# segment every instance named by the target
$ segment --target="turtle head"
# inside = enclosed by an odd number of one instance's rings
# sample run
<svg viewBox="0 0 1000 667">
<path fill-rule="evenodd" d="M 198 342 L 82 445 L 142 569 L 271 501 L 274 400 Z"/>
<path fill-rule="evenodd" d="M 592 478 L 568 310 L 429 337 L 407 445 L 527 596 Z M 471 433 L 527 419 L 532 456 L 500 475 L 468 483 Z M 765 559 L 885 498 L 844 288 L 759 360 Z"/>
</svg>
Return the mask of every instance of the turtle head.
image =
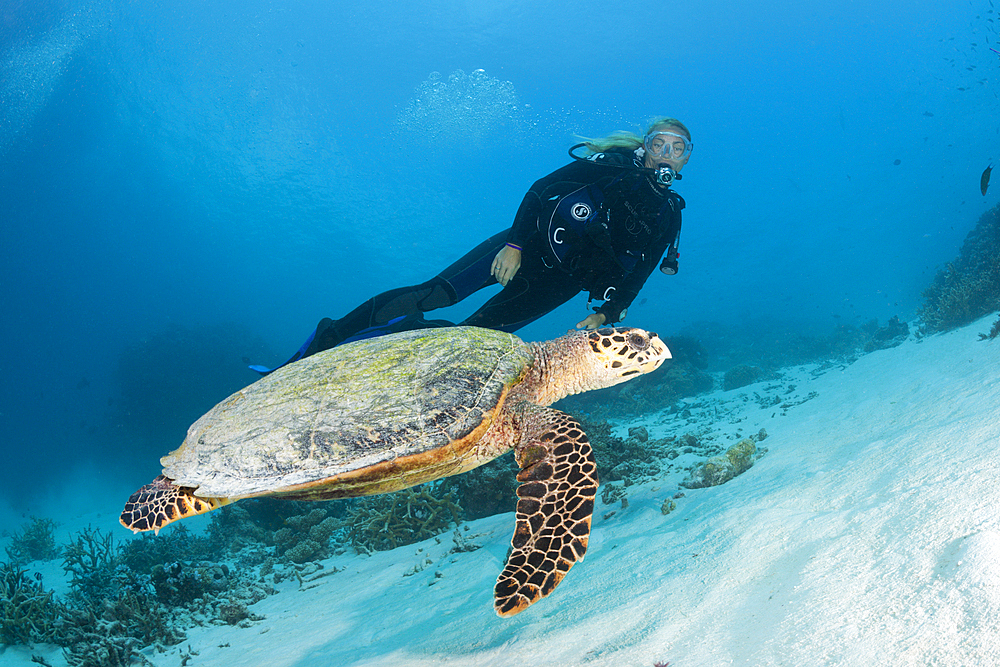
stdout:
<svg viewBox="0 0 1000 667">
<path fill-rule="evenodd" d="M 549 404 L 565 396 L 615 385 L 656 369 L 667 359 L 671 358 L 671 352 L 657 334 L 638 328 L 621 327 L 571 333 L 558 339 L 542 344 L 541 350 L 543 381 L 538 382 L 540 393 L 538 404 Z"/>
<path fill-rule="evenodd" d="M 590 349 L 586 359 L 594 368 L 594 381 L 598 385 L 590 388 L 595 389 L 614 385 L 658 368 L 664 360 L 671 358 L 671 354 L 665 343 L 655 333 L 636 328 L 625 327 L 600 329 L 587 332 L 586 337 Z"/>
</svg>

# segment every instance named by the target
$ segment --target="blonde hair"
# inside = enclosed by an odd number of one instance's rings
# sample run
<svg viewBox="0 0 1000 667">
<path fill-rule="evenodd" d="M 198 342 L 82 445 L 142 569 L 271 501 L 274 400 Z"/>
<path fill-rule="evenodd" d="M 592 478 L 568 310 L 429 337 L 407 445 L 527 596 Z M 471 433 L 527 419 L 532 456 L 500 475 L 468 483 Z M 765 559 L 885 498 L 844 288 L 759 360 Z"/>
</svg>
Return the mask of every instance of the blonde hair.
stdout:
<svg viewBox="0 0 1000 667">
<path fill-rule="evenodd" d="M 579 137 L 582 141 L 590 154 L 595 154 L 616 148 L 629 149 L 633 150 L 643 146 L 643 138 L 631 132 L 619 130 L 601 139 L 590 139 L 583 137 Z M 677 127 L 691 142 L 691 134 L 687 127 L 680 121 L 674 118 L 661 116 L 653 119 L 650 123 L 646 132 L 648 134 L 658 127 Z"/>
</svg>

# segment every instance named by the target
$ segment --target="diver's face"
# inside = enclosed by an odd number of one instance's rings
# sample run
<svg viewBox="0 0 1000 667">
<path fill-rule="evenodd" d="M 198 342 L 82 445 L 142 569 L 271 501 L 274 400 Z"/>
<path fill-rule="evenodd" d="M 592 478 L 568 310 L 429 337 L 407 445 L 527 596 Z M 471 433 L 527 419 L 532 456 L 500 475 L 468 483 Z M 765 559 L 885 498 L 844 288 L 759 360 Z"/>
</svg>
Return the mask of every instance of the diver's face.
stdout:
<svg viewBox="0 0 1000 667">
<path fill-rule="evenodd" d="M 646 168 L 654 169 L 663 164 L 667 164 L 676 172 L 680 172 L 683 167 L 688 161 L 690 157 L 690 152 L 678 158 L 670 156 L 653 156 L 650 151 L 646 151 L 644 162 Z M 649 134 L 660 132 L 670 132 L 682 136 L 686 136 L 682 129 L 672 125 L 654 127 Z M 656 138 L 661 139 L 664 135 Z"/>
</svg>

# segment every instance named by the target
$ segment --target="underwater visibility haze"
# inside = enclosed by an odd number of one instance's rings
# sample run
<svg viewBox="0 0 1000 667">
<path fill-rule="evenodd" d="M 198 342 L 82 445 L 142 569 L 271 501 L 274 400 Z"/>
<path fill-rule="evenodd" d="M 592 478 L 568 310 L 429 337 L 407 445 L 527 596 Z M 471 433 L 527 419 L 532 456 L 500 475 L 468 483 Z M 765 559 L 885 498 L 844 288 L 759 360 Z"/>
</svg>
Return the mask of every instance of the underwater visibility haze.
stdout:
<svg viewBox="0 0 1000 667">
<path fill-rule="evenodd" d="M 427 280 L 483 239 L 510 226 L 524 193 L 535 180 L 568 163 L 570 145 L 622 129 L 641 134 L 654 116 L 674 116 L 690 127 L 694 149 L 676 189 L 686 200 L 678 275 L 652 274 L 624 322 L 698 348 L 706 360 L 683 380 L 691 393 L 718 387 L 722 372 L 783 341 L 829 338 L 899 322 L 917 326 L 923 293 L 998 196 L 983 170 L 1000 162 L 1000 22 L 991 0 L 884 2 L 711 0 L 697 3 L 440 0 L 416 3 L 267 0 L 142 3 L 107 0 L 5 0 L 0 8 L 0 373 L 0 452 L 0 522 L 8 526 L 73 505 L 116 504 L 160 471 L 157 459 L 180 444 L 189 425 L 218 401 L 256 379 L 248 364 L 278 365 L 297 349 L 323 316 L 338 317 L 377 292 Z M 526 340 L 555 339 L 587 315 L 585 293 L 517 333 Z M 459 322 L 494 291 L 430 316 Z M 679 396 L 665 391 L 642 408 L 662 410 Z"/>
</svg>

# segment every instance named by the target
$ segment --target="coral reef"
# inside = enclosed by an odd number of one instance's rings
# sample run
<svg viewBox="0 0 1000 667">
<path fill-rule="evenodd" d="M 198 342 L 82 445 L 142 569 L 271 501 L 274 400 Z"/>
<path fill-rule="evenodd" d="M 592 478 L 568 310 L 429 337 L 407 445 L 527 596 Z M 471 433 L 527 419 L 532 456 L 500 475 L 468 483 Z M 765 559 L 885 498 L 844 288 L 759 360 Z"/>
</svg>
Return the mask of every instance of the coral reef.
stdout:
<svg viewBox="0 0 1000 667">
<path fill-rule="evenodd" d="M 436 494 L 438 483 L 429 483 L 395 493 L 362 499 L 351 507 L 346 522 L 348 540 L 357 550 L 365 552 L 387 550 L 424 540 L 447 530 L 453 524 L 457 525 L 461 520 L 461 511 L 452 493 Z"/>
<path fill-rule="evenodd" d="M 146 661 L 138 649 L 147 646 L 175 645 L 185 639 L 184 628 L 208 622 L 244 625 L 258 618 L 246 608 L 273 591 L 250 574 L 232 571 L 227 564 L 204 559 L 210 552 L 210 539 L 193 536 L 183 528 L 171 530 L 160 537 L 142 537 L 117 545 L 111 534 L 89 527 L 77 533 L 63 548 L 63 565 L 71 591 L 60 600 L 42 588 L 40 578 L 33 581 L 17 566 L 0 562 L 0 636 L 5 643 L 49 642 L 63 647 L 68 665 L 128 665 Z"/>
<path fill-rule="evenodd" d="M 746 386 L 755 382 L 764 375 L 764 371 L 759 367 L 745 364 L 741 364 L 734 367 L 725 373 L 723 381 L 723 391 L 729 391 Z"/>
<path fill-rule="evenodd" d="M 910 332 L 908 324 L 900 320 L 897 316 L 893 316 L 885 326 L 878 327 L 877 320 L 873 320 L 862 329 L 867 329 L 868 337 L 863 347 L 864 353 L 870 353 L 882 349 L 886 349 L 900 345 L 908 338 Z"/>
<path fill-rule="evenodd" d="M 660 473 L 663 443 L 659 441 L 650 441 L 646 432 L 637 430 L 632 431 L 628 439 L 623 439 L 612 434 L 612 425 L 605 421 L 593 421 L 582 417 L 581 424 L 588 435 L 596 460 L 599 479 L 602 485 L 619 481 L 628 486 L 645 477 L 652 477 Z"/>
<path fill-rule="evenodd" d="M 139 599 L 127 605 L 109 603 L 108 608 L 99 615 L 91 608 L 81 609 L 69 608 L 66 613 L 66 622 L 55 642 L 64 646 L 64 655 L 69 666 L 94 667 L 109 665 L 114 667 L 130 665 L 137 661 L 143 664 L 148 664 L 138 649 L 167 637 L 173 641 L 160 642 L 170 645 L 179 643 L 184 637 L 175 635 L 164 617 L 153 609 L 145 608 Z M 126 620 L 118 620 L 110 608 L 119 606 L 117 613 L 124 616 Z"/>
<path fill-rule="evenodd" d="M 274 571 L 275 566 L 297 567 L 326 558 L 350 545 L 360 552 L 386 550 L 432 537 L 459 523 L 463 513 L 458 500 L 460 490 L 467 490 L 471 496 L 484 491 L 466 483 L 456 483 L 463 475 L 391 494 L 326 502 L 321 504 L 263 499 L 226 507 L 212 515 L 207 541 L 215 552 L 223 551 L 236 554 L 237 561 L 244 566 L 262 565 L 262 575 L 274 573 L 278 580 L 286 575 Z M 511 508 L 515 499 L 511 486 L 509 493 Z M 514 480 L 515 472 L 510 472 L 509 479 Z M 480 471 L 479 480 L 486 479 Z"/>
<path fill-rule="evenodd" d="M 52 642 L 56 636 L 58 619 L 63 615 L 63 608 L 54 600 L 52 591 L 45 591 L 40 580 L 29 578 L 24 569 L 13 564 L 0 562 L 0 642 L 5 645 L 18 644 L 30 644 L 34 642 Z"/>
<path fill-rule="evenodd" d="M 285 522 L 286 526 L 274 533 L 273 540 L 279 554 L 294 563 L 303 563 L 328 557 L 330 553 L 330 541 L 334 531 L 343 526 L 343 522 L 333 517 L 328 517 L 326 509 L 314 508 L 307 513 L 288 517 Z"/>
<path fill-rule="evenodd" d="M 455 499 L 455 503 L 461 507 L 463 517 L 469 521 L 501 513 L 514 511 L 517 499 L 515 492 L 518 485 L 516 478 L 519 469 L 512 454 L 507 454 L 464 474 L 446 478 L 440 481 L 435 493 L 452 493 Z"/>
<path fill-rule="evenodd" d="M 121 545 L 115 557 L 117 562 L 136 572 L 149 574 L 156 565 L 168 563 L 180 559 L 206 559 L 220 552 L 210 539 L 200 538 L 193 535 L 184 524 L 177 524 L 170 530 L 164 531 L 157 535 L 142 533 Z"/>
<path fill-rule="evenodd" d="M 1000 308 L 1000 204 L 982 215 L 976 226 L 967 236 L 956 259 L 938 271 L 932 283 L 923 292 L 924 303 L 918 312 L 921 322 L 920 331 L 924 334 L 940 332 L 959 327 Z"/>
<path fill-rule="evenodd" d="M 34 560 L 52 560 L 58 557 L 60 552 L 55 543 L 54 533 L 55 523 L 52 519 L 40 519 L 36 517 L 31 517 L 30 521 L 11 536 L 10 543 L 5 549 L 10 562 L 15 565 L 27 563 Z"/>
<path fill-rule="evenodd" d="M 752 438 L 745 438 L 728 449 L 724 455 L 712 457 L 700 463 L 692 468 L 687 479 L 681 482 L 681 486 L 692 489 L 716 486 L 726 482 L 741 474 L 750 468 L 758 458 L 764 454 L 764 450 L 758 452 L 756 444 Z"/>
<path fill-rule="evenodd" d="M 323 503 L 284 501 L 272 499 L 259 499 L 246 501 L 213 514 L 208 531 L 208 541 L 214 553 L 225 552 L 236 554 L 240 565 L 249 567 L 269 562 L 272 568 L 275 563 L 301 564 L 326 558 L 333 554 L 336 545 L 335 534 L 344 527 L 343 515 L 352 501 L 334 501 Z"/>
<path fill-rule="evenodd" d="M 89 602 L 102 600 L 108 589 L 114 586 L 115 570 L 118 563 L 112 533 L 105 534 L 89 526 L 77 534 L 76 539 L 65 546 L 63 550 L 63 568 L 70 577 L 70 583 L 75 594 Z"/>
<path fill-rule="evenodd" d="M 248 549 L 259 549 L 265 545 L 274 545 L 273 533 L 283 527 L 286 517 L 302 511 L 303 503 L 272 500 L 258 500 L 254 499 L 227 506 L 221 510 L 213 513 L 207 531 L 208 542 L 214 553 L 243 553 Z M 268 510 L 274 509 L 275 514 L 269 511 L 262 514 L 260 510 L 265 504 Z"/>
<path fill-rule="evenodd" d="M 71 667 L 128 667 L 134 664 L 151 664 L 139 651 L 141 644 L 137 639 L 115 633 L 115 627 L 104 627 L 82 635 L 80 641 L 75 643 L 64 653 L 67 663 Z"/>
<path fill-rule="evenodd" d="M 980 340 L 987 340 L 995 338 L 1000 335 L 1000 317 L 993 323 L 993 324 L 989 333 L 987 334 L 980 334 L 979 337 Z"/>
</svg>

